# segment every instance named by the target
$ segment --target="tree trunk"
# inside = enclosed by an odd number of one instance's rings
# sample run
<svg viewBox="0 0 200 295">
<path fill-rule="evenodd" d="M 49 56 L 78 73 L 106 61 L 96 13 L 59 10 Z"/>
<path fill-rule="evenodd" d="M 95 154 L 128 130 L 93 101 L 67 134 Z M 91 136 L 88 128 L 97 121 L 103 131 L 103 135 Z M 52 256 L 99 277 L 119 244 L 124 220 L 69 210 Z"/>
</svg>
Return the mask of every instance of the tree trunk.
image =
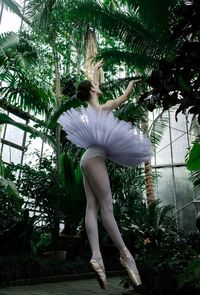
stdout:
<svg viewBox="0 0 200 295">
<path fill-rule="evenodd" d="M 151 161 L 147 161 L 145 164 L 145 180 L 146 190 L 147 202 L 148 206 L 151 205 L 151 204 L 155 197 L 154 196 L 153 180 L 152 169 Z M 148 131 L 148 115 L 146 115 L 146 120 L 142 125 L 144 134 L 147 135 Z"/>
<path fill-rule="evenodd" d="M 60 73 L 59 69 L 58 56 L 57 52 L 54 52 L 55 62 L 55 81 L 56 95 L 57 109 L 59 108 L 61 104 L 60 99 L 61 94 L 60 79 Z M 58 175 L 60 174 L 60 135 L 61 127 L 58 125 L 56 128 L 56 164 Z"/>
<path fill-rule="evenodd" d="M 93 79 L 94 65 L 94 60 L 96 56 L 98 51 L 97 46 L 97 44 L 95 32 L 89 29 L 87 35 L 86 55 L 85 70 L 85 74 L 87 78 L 87 79 L 91 80 Z M 98 76 L 99 84 L 100 84 L 103 82 L 104 78 L 103 70 L 101 67 L 98 72 Z"/>
</svg>

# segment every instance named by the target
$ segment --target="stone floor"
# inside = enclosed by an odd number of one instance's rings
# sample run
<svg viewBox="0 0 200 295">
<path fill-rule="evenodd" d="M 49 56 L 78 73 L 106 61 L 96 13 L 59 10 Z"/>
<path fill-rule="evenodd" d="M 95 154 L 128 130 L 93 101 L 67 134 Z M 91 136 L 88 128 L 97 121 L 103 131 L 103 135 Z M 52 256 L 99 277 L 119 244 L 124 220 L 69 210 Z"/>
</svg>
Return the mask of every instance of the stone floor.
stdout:
<svg viewBox="0 0 200 295">
<path fill-rule="evenodd" d="M 88 294 L 97 295 L 123 295 L 125 292 L 125 290 L 120 283 L 123 279 L 120 277 L 108 277 L 108 289 L 104 290 L 100 288 L 96 279 L 88 279 L 76 281 L 69 281 L 49 283 L 45 283 L 36 285 L 22 286 L 17 286 L 4 288 L 0 288 L 0 295 L 46 295 L 50 294 L 63 295 L 90 295 Z"/>
</svg>

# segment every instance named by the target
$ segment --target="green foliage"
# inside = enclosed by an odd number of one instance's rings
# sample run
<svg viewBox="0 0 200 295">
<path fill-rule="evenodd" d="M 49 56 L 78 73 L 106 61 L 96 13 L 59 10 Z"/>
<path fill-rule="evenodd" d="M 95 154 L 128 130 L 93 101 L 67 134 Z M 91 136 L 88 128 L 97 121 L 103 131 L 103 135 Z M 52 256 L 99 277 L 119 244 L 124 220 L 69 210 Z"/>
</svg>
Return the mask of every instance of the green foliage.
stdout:
<svg viewBox="0 0 200 295">
<path fill-rule="evenodd" d="M 200 123 L 199 92 L 199 87 L 200 51 L 199 38 L 200 20 L 199 5 L 198 1 L 193 1 L 189 4 L 182 2 L 181 4 L 174 12 L 174 16 L 175 22 L 171 29 L 171 34 L 170 41 L 171 43 L 175 42 L 174 50 L 172 50 L 166 54 L 160 61 L 158 66 L 154 69 L 148 79 L 148 83 L 152 89 L 142 96 L 140 100 L 142 102 L 151 110 L 159 106 L 166 110 L 173 106 L 178 105 L 176 113 L 176 119 L 179 112 L 185 113 L 187 112 L 196 115 Z M 147 102 L 143 102 L 145 98 Z"/>
<path fill-rule="evenodd" d="M 126 230 L 129 231 L 129 235 L 132 236 L 132 243 L 134 240 L 134 248 L 139 252 L 145 249 L 151 252 L 152 251 L 162 252 L 162 254 L 168 256 L 173 251 L 173 247 L 177 242 L 179 238 L 178 230 L 175 219 L 173 215 L 172 206 L 160 206 L 160 201 L 156 200 L 148 207 L 143 201 L 135 207 L 135 211 L 132 215 L 132 225 L 130 224 Z"/>
<path fill-rule="evenodd" d="M 198 258 L 193 261 L 189 261 L 187 268 L 184 271 L 179 277 L 179 288 L 181 288 L 188 285 L 189 284 L 194 284 L 194 286 L 200 290 L 200 259 Z"/>
<path fill-rule="evenodd" d="M 68 229 L 69 233 L 76 233 L 77 227 L 81 220 L 84 216 L 85 206 L 85 196 L 83 184 L 82 174 L 80 166 L 75 164 L 69 154 L 64 150 L 61 154 L 60 158 L 61 162 L 61 182 L 64 189 L 66 193 L 66 197 L 62 199 L 62 208 L 64 215 L 65 225 Z"/>
<path fill-rule="evenodd" d="M 113 61 L 129 61 L 128 63 L 129 67 L 131 63 L 131 56 L 133 57 L 132 64 L 141 69 L 149 66 L 158 62 L 159 58 L 169 51 L 173 46 L 170 42 L 170 30 L 171 28 L 170 17 L 173 18 L 173 9 L 179 1 L 165 1 L 165 4 L 161 1 L 150 1 L 153 3 L 148 4 L 144 1 L 128 2 L 130 1 L 120 1 L 120 3 L 112 2 L 109 3 L 105 2 L 104 3 L 90 0 L 84 0 L 80 1 L 70 1 L 70 4 L 67 15 L 67 19 L 69 19 L 78 27 L 85 24 L 89 24 L 91 28 L 95 28 L 102 33 L 106 34 L 109 38 L 112 37 L 118 42 L 117 48 L 123 49 L 121 51 L 113 49 L 115 48 L 108 49 L 108 56 L 112 58 Z"/>
<path fill-rule="evenodd" d="M 61 114 L 66 111 L 73 107 L 74 108 L 78 107 L 83 104 L 79 101 L 80 100 L 73 98 L 75 97 L 70 98 L 62 96 L 62 102 L 60 107 L 58 108 L 53 109 L 52 112 L 51 116 L 50 116 L 48 121 L 47 123 L 49 128 L 54 128 L 58 124 L 57 121 Z"/>
<path fill-rule="evenodd" d="M 195 141 L 193 145 L 191 150 L 190 151 L 188 159 L 186 165 L 187 163 L 187 169 L 194 171 L 195 170 L 200 170 L 200 145 L 198 141 Z"/>
<path fill-rule="evenodd" d="M 10 177 L 9 178 L 10 172 L 10 167 L 8 166 L 6 167 L 3 162 L 1 158 L 0 161 L 1 168 L 0 185 L 0 196 L 1 208 L 0 212 L 5 220 L 2 222 L 1 220 L 1 224 L 4 228 L 3 224 L 8 222 L 9 224 L 9 220 L 13 220 L 18 219 L 22 211 L 22 206 L 24 203 L 23 199 L 19 196 L 18 190 L 16 186 L 12 180 L 13 180 L 12 176 Z"/>
<path fill-rule="evenodd" d="M 24 19 L 21 6 L 15 1 L 13 0 L 1 0 L 0 3 L 1 6 L 3 4 L 7 10 L 8 10 L 16 14 L 20 17 Z"/>
<path fill-rule="evenodd" d="M 7 115 L 2 113 L 0 113 L 0 124 L 10 124 L 17 127 L 26 132 L 28 132 L 32 134 L 34 136 L 39 136 L 44 142 L 48 142 L 51 146 L 55 148 L 56 145 L 54 137 L 50 135 L 44 133 L 32 127 L 22 123 L 19 123 L 15 121 Z"/>
<path fill-rule="evenodd" d="M 131 51 L 126 51 L 126 49 L 122 50 L 124 49 L 119 50 L 118 48 L 113 48 L 109 49 L 103 49 L 101 50 L 99 55 L 104 59 L 105 63 L 119 64 L 124 63 L 128 66 L 135 67 L 138 71 L 139 72 L 148 68 L 152 68 L 152 67 L 157 61 L 155 58 L 146 56 L 145 54 L 139 53 L 135 53 Z"/>
<path fill-rule="evenodd" d="M 42 257 L 33 257 L 27 254 L 21 255 L 6 255 L 0 257 L 0 265 L 1 269 L 0 278 L 0 282 L 8 282 L 23 279 L 33 279 L 35 282 L 41 281 L 41 277 L 57 276 L 68 275 L 75 275 L 87 272 L 89 272 L 88 262 L 84 256 L 68 257 L 67 261 L 58 261 Z"/>
<path fill-rule="evenodd" d="M 19 218 L 19 216 L 22 210 L 22 206 L 24 202 L 22 198 L 19 195 L 16 187 L 13 182 L 8 179 L 2 178 L 0 180 L 0 195 L 1 209 L 1 213 L 2 213 L 7 216 L 9 216 L 10 219 Z"/>
<path fill-rule="evenodd" d="M 159 295 L 161 294 L 166 295 L 170 293 L 173 294 L 182 295 L 180 294 L 188 295 L 192 294 L 197 295 L 199 294 L 199 265 L 200 237 L 198 234 L 186 235 L 181 234 L 179 238 L 171 244 L 171 250 L 166 244 L 166 250 L 149 252 L 148 250 L 140 254 L 137 261 L 141 276 L 144 286 L 144 295 Z"/>
<path fill-rule="evenodd" d="M 17 220 L 11 219 L 12 224 L 7 228 L 5 230 L 1 231 L 0 240 L 0 254 L 17 254 L 24 253 L 30 254 L 34 256 L 36 255 L 35 240 L 34 241 L 35 229 L 35 223 L 37 219 L 37 216 L 29 217 L 29 212 L 26 208 L 25 210 L 22 210 L 20 215 Z"/>
<path fill-rule="evenodd" d="M 154 146 L 159 144 L 163 136 L 165 129 L 168 125 L 168 120 L 169 122 L 168 116 L 169 115 L 165 113 L 161 113 L 152 121 L 148 130 L 148 135 L 151 141 L 151 142 Z"/>
<path fill-rule="evenodd" d="M 21 34 L 11 33 L 4 33 L 0 35 L 0 66 L 4 66 L 7 70 L 10 69 L 14 70 L 14 67 L 24 69 L 31 70 L 32 66 L 36 64 L 37 60 L 37 53 L 36 49 L 32 46 L 31 46 L 26 37 L 28 37 Z"/>
<path fill-rule="evenodd" d="M 54 105 L 55 99 L 51 89 L 46 83 L 36 78 L 35 72 L 35 68 L 38 63 L 38 58 L 36 48 L 30 44 L 27 40 L 27 36 L 23 35 L 18 35 L 11 33 L 7 33 L 5 34 L 1 34 L 0 39 L 0 64 L 1 68 L 0 75 L 0 79 L 3 83 L 0 88 L 2 103 L 5 99 L 5 101 L 14 105 L 25 111 L 34 110 L 35 114 L 41 114 L 48 113 L 51 105 Z"/>
<path fill-rule="evenodd" d="M 119 167 L 116 165 L 109 163 L 108 167 L 111 183 L 111 187 L 114 200 L 114 211 L 116 218 L 127 244 L 129 245 L 133 252 L 142 253 L 144 250 L 150 253 L 154 252 L 161 253 L 167 257 L 168 255 L 172 255 L 174 248 L 180 238 L 172 206 L 161 206 L 160 201 L 156 200 L 149 206 L 145 203 L 144 198 L 145 183 L 144 182 L 144 171 L 140 168 L 134 169 L 130 169 Z"/>
<path fill-rule="evenodd" d="M 20 171 L 20 178 L 17 182 L 20 194 L 21 194 L 26 202 L 26 207 L 33 210 L 37 207 L 40 212 L 37 220 L 42 221 L 44 229 L 51 234 L 51 247 L 58 247 L 59 223 L 64 220 L 66 227 L 69 231 L 69 234 L 74 234 L 84 214 L 85 202 L 84 192 L 80 167 L 75 167 L 71 160 L 65 152 L 61 156 L 61 175 L 58 175 L 55 164 L 55 159 L 51 158 L 46 158 L 38 159 L 35 165 L 13 165 L 12 167 L 13 171 Z"/>
<path fill-rule="evenodd" d="M 200 171 L 198 170 L 196 171 L 192 171 L 192 172 L 189 178 L 190 180 L 193 184 L 195 188 L 195 189 L 199 190 L 200 188 Z"/>
</svg>

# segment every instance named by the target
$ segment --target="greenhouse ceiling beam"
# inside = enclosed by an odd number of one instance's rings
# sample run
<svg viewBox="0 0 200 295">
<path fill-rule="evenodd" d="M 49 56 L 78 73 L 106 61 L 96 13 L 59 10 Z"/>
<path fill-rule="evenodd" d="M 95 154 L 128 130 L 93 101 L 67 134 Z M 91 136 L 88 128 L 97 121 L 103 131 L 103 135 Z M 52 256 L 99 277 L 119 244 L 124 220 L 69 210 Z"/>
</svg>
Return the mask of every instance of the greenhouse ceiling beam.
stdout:
<svg viewBox="0 0 200 295">
<path fill-rule="evenodd" d="M 4 144 L 19 150 L 21 151 L 25 151 L 28 149 L 25 147 L 23 147 L 19 145 L 5 139 L 1 139 L 1 142 Z"/>
</svg>

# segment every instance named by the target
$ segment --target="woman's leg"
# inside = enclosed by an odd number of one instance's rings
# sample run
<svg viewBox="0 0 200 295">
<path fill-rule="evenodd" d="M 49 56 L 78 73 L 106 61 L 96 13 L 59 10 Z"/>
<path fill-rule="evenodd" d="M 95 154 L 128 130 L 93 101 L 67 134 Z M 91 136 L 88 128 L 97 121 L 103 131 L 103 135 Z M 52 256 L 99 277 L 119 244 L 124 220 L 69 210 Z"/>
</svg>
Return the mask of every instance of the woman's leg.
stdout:
<svg viewBox="0 0 200 295">
<path fill-rule="evenodd" d="M 110 183 L 104 159 L 101 157 L 93 157 L 95 158 L 88 159 L 85 164 L 83 169 L 86 176 L 99 203 L 100 207 L 101 216 L 103 224 L 108 234 L 112 240 L 115 245 L 120 251 L 125 248 L 125 246 L 114 217 L 113 211 L 112 196 L 110 187 Z"/>
<path fill-rule="evenodd" d="M 98 226 L 97 218 L 98 212 L 99 207 L 98 202 L 95 196 L 91 186 L 88 180 L 86 175 L 83 173 L 84 185 L 87 202 L 85 218 L 85 225 L 88 238 L 90 246 L 92 253 L 92 257 L 90 261 L 90 264 L 93 269 L 96 273 L 98 281 L 101 287 L 101 288 L 105 289 L 107 286 L 107 281 L 105 271 L 105 269 L 100 251 L 99 245 Z"/>
<path fill-rule="evenodd" d="M 92 252 L 92 256 L 99 256 L 100 251 L 99 246 L 98 226 L 97 218 L 98 214 L 99 207 L 98 202 L 94 194 L 94 193 L 85 173 L 83 173 L 83 178 L 84 186 L 87 202 L 85 218 L 85 226 L 90 246 Z"/>
<path fill-rule="evenodd" d="M 87 160 L 84 166 L 84 172 L 93 191 L 95 195 L 98 200 L 100 207 L 101 215 L 103 224 L 108 234 L 117 248 L 120 252 L 120 260 L 122 264 L 128 272 L 133 284 L 137 286 L 141 285 L 141 280 L 134 260 L 131 254 L 128 249 L 127 249 L 119 231 L 117 224 L 114 217 L 113 211 L 112 196 L 110 187 L 110 183 L 104 159 L 101 157 L 95 157 Z"/>
</svg>

